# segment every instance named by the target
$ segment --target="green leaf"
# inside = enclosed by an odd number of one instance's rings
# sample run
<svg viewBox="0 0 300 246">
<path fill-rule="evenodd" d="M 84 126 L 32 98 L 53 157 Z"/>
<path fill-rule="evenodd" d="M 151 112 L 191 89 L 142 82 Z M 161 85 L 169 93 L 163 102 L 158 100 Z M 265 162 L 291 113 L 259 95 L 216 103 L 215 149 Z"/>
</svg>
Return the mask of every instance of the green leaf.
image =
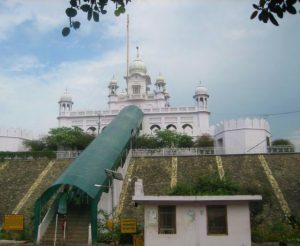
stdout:
<svg viewBox="0 0 300 246">
<path fill-rule="evenodd" d="M 64 27 L 62 31 L 62 35 L 65 37 L 69 35 L 70 31 L 70 28 L 68 27 Z"/>
<path fill-rule="evenodd" d="M 260 17 L 260 21 L 261 20 L 265 23 L 267 23 L 269 18 L 268 12 L 266 10 L 262 10 L 262 11 L 259 16 Z"/>
<path fill-rule="evenodd" d="M 259 4 L 262 8 L 265 4 L 266 0 L 260 0 L 259 3 Z"/>
<path fill-rule="evenodd" d="M 67 8 L 66 11 L 66 15 L 71 18 L 76 16 L 77 14 L 77 13 L 76 9 L 72 8 Z"/>
<path fill-rule="evenodd" d="M 255 4 L 253 4 L 253 8 L 257 9 L 258 11 L 259 7 L 259 6 Z"/>
<path fill-rule="evenodd" d="M 72 21 L 72 25 L 75 30 L 80 28 L 80 24 L 82 24 L 78 21 L 74 21 L 73 23 Z"/>
<path fill-rule="evenodd" d="M 124 12 L 126 11 L 124 6 L 122 4 L 119 8 L 119 10 L 120 14 L 126 13 Z"/>
<path fill-rule="evenodd" d="M 291 5 L 287 5 L 286 10 L 287 8 L 287 11 L 291 14 L 296 14 L 297 12 L 296 8 Z"/>
<path fill-rule="evenodd" d="M 80 7 L 83 12 L 88 12 L 91 8 L 89 4 L 85 4 Z"/>
<path fill-rule="evenodd" d="M 287 0 L 286 3 L 288 5 L 293 5 L 298 1 L 296 0 Z"/>
<path fill-rule="evenodd" d="M 93 12 L 92 9 L 89 9 L 87 17 L 88 20 L 90 21 L 92 17 Z"/>
<path fill-rule="evenodd" d="M 93 18 L 95 22 L 99 22 L 99 13 L 95 11 L 93 11 Z"/>
<path fill-rule="evenodd" d="M 279 18 L 283 18 L 283 12 L 281 8 L 279 6 L 276 10 L 276 13 Z"/>
<path fill-rule="evenodd" d="M 273 25 L 274 24 L 275 26 L 279 26 L 279 25 L 277 21 L 271 12 L 269 12 L 269 18 Z"/>
<path fill-rule="evenodd" d="M 257 16 L 258 12 L 259 11 L 255 11 L 251 14 L 250 19 L 253 19 Z"/>
<path fill-rule="evenodd" d="M 116 9 L 114 12 L 115 16 L 117 16 L 117 18 L 120 14 L 119 9 Z"/>
<path fill-rule="evenodd" d="M 70 0 L 70 5 L 73 7 L 77 7 L 77 0 Z"/>
</svg>

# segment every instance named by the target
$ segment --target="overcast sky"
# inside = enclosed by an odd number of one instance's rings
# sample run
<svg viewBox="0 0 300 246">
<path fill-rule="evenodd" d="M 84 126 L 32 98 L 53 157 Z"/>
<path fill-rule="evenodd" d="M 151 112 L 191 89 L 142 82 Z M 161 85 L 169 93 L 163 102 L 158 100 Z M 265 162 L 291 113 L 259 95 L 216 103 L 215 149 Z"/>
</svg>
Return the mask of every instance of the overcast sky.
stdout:
<svg viewBox="0 0 300 246">
<path fill-rule="evenodd" d="M 166 80 L 172 106 L 192 106 L 194 102 L 192 97 L 196 86 L 201 80 L 210 93 L 209 108 L 211 112 L 211 124 L 215 124 L 223 120 L 249 116 L 253 118 L 264 115 L 300 111 L 300 50 L 299 15 L 286 17 L 280 21 L 280 27 L 249 20 L 254 0 L 249 1 L 223 0 L 192 0 L 188 1 L 164 0 L 132 0 L 127 9 L 130 16 L 130 45 L 131 59 L 134 58 L 136 45 L 140 47 L 141 57 L 145 62 L 153 82 L 160 71 Z M 68 38 L 61 37 L 61 29 L 69 23 L 64 12 L 69 0 L 2 0 L 0 4 L 0 127 L 26 128 L 37 134 L 46 133 L 49 128 L 57 127 L 58 101 L 66 87 L 71 94 L 74 102 L 73 110 L 90 109 L 95 110 L 107 108 L 108 81 L 115 75 L 121 88 L 125 88 L 124 76 L 126 68 L 125 48 L 126 44 L 126 15 L 115 17 L 113 13 L 113 6 L 108 7 L 109 13 L 101 18 L 99 23 L 89 23 L 84 15 L 79 15 L 82 25 L 78 31 L 72 32 Z M 300 113 L 264 116 L 270 122 L 273 138 L 288 138 L 300 146 Z"/>
</svg>

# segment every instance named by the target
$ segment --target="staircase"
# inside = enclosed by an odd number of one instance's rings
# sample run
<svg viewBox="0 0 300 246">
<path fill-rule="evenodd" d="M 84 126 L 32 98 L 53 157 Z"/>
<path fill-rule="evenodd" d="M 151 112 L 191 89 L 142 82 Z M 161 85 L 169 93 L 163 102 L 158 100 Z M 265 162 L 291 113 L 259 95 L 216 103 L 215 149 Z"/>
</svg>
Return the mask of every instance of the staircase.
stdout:
<svg viewBox="0 0 300 246">
<path fill-rule="evenodd" d="M 59 216 L 57 226 L 56 242 L 55 245 L 58 246 L 83 246 L 88 245 L 88 232 L 89 222 L 90 216 L 88 208 L 73 208 L 69 209 L 66 221 L 66 238 L 64 241 L 64 218 L 61 216 Z M 55 215 L 45 234 L 42 238 L 39 245 L 46 246 L 54 246 L 55 229 L 56 219 Z"/>
</svg>

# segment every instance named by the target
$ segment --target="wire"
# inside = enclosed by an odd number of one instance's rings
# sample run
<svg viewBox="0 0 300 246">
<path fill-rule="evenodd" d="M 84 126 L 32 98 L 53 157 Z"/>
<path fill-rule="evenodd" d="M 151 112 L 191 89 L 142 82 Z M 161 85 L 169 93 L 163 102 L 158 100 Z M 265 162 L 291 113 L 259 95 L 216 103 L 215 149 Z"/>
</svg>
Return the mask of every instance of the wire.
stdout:
<svg viewBox="0 0 300 246">
<path fill-rule="evenodd" d="M 261 114 L 259 115 L 265 117 L 272 116 L 282 115 L 293 114 L 300 113 L 300 110 L 296 110 L 296 111 L 283 112 L 277 113 Z"/>
</svg>

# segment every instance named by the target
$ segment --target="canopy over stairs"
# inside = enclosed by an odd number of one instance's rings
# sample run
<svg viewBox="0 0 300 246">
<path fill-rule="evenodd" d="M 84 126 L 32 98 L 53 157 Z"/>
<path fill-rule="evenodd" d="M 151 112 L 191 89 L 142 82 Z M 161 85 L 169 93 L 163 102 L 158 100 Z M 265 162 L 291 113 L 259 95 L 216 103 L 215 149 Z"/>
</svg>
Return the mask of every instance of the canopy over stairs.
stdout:
<svg viewBox="0 0 300 246">
<path fill-rule="evenodd" d="M 87 194 L 91 201 L 91 217 L 92 239 L 93 243 L 96 243 L 97 233 L 97 205 L 101 196 L 101 195 L 108 183 L 108 179 L 104 169 L 115 169 L 121 164 L 120 161 L 125 154 L 130 145 L 132 138 L 135 137 L 139 130 L 143 119 L 143 112 L 137 107 L 132 105 L 124 108 L 119 114 L 103 131 L 81 154 L 65 171 L 37 200 L 35 204 L 35 216 L 34 231 L 35 241 L 38 237 L 39 226 L 41 221 L 41 211 L 43 207 L 59 190 L 63 185 L 68 185 L 76 187 L 86 194 Z M 96 187 L 94 184 L 101 184 L 104 186 Z"/>
</svg>

